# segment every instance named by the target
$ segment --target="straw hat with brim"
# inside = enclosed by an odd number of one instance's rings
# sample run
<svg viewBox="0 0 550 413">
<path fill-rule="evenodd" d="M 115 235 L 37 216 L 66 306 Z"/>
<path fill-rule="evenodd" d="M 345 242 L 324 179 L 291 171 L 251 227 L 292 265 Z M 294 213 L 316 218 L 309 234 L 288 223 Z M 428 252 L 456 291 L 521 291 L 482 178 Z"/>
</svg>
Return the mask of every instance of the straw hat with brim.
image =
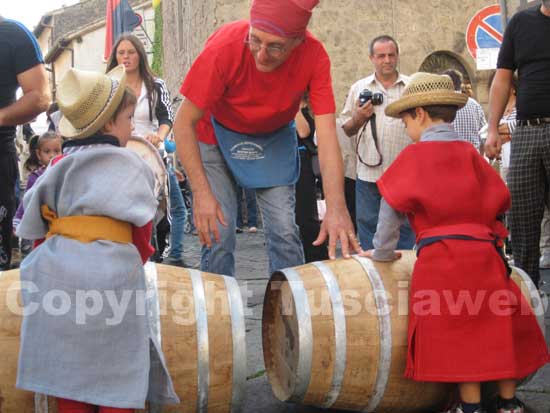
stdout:
<svg viewBox="0 0 550 413">
<path fill-rule="evenodd" d="M 461 93 L 457 93 L 454 88 L 453 82 L 449 76 L 418 72 L 413 75 L 404 90 L 400 99 L 388 105 L 385 109 L 385 114 L 391 117 L 398 118 L 401 113 L 411 108 L 439 105 L 455 106 L 460 109 L 466 104 L 468 97 Z"/>
<path fill-rule="evenodd" d="M 61 135 L 69 139 L 81 139 L 91 136 L 100 129 L 109 121 L 120 104 L 126 88 L 126 78 L 124 66 L 120 65 L 106 74 L 95 72 L 70 69 L 60 82 L 57 89 L 57 101 L 63 116 L 60 121 L 59 128 Z"/>
</svg>

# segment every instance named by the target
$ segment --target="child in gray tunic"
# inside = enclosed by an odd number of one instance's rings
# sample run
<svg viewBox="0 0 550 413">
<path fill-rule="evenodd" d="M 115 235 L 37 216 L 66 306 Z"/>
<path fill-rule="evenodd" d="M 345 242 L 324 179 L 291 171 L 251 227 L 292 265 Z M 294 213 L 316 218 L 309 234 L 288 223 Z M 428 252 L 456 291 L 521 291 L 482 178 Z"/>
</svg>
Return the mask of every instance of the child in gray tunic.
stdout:
<svg viewBox="0 0 550 413">
<path fill-rule="evenodd" d="M 156 404 L 179 403 L 158 342 L 149 325 L 145 297 L 146 285 L 143 263 L 153 251 L 148 242 L 157 205 L 153 173 L 141 159 L 131 151 L 121 149 L 131 136 L 135 97 L 127 88 L 123 65 L 106 74 L 70 70 L 59 84 L 57 95 L 63 117 L 59 125 L 61 134 L 68 139 L 63 156 L 53 161 L 37 184 L 25 195 L 24 205 L 26 212 L 18 229 L 18 236 L 29 239 L 46 239 L 21 264 L 22 297 L 25 310 L 21 332 L 17 387 L 58 398 L 58 412 L 88 412 L 98 406 L 100 412 L 128 412 L 144 408 L 146 400 Z"/>
</svg>

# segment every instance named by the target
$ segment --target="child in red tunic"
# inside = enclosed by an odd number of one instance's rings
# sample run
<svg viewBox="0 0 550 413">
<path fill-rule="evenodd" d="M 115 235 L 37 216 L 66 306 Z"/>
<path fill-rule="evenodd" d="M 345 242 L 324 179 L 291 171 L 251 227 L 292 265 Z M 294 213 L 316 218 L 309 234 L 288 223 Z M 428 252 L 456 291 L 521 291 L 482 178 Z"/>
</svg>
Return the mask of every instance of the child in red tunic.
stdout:
<svg viewBox="0 0 550 413">
<path fill-rule="evenodd" d="M 408 341 L 409 345 L 406 376 L 419 381 L 458 383 L 461 400 L 449 413 L 484 413 L 481 405 L 480 382 L 498 381 L 499 397 L 492 409 L 499 413 L 523 413 L 523 404 L 515 398 L 516 381 L 536 371 L 549 360 L 544 336 L 533 312 L 516 284 L 509 276 L 510 269 L 499 249 L 507 231 L 498 219 L 510 206 L 510 194 L 498 175 L 470 144 L 460 139 L 451 124 L 457 110 L 465 104 L 467 96 L 455 92 L 450 77 L 417 72 L 406 88 L 401 99 L 386 107 L 386 115 L 401 118 L 411 139 L 417 143 L 404 149 L 377 183 L 383 198 L 377 231 L 374 240 L 375 249 L 363 254 L 376 260 L 389 261 L 400 257 L 395 251 L 401 222 L 408 218 L 417 236 L 417 261 L 412 275 Z"/>
</svg>

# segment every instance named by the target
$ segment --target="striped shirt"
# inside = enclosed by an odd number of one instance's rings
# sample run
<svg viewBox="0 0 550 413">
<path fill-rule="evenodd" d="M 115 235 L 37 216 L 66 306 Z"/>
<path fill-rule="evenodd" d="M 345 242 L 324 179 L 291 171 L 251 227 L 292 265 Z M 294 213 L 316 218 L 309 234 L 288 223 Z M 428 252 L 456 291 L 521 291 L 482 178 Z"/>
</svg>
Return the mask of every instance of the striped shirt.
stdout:
<svg viewBox="0 0 550 413">
<path fill-rule="evenodd" d="M 376 125 L 379 147 L 383 161 L 381 165 L 376 167 L 371 167 L 364 165 L 357 156 L 357 178 L 364 181 L 375 182 L 384 172 L 398 155 L 411 141 L 406 133 L 404 125 L 400 119 L 388 117 L 383 113 L 386 106 L 400 98 L 406 85 L 409 81 L 409 77 L 399 74 L 395 83 L 387 90 L 376 78 L 374 74 L 358 81 L 351 86 L 345 105 L 340 117 L 343 124 L 352 118 L 352 111 L 355 106 L 361 91 L 365 89 L 384 94 L 383 104 L 374 106 L 376 118 Z M 359 142 L 358 153 L 365 163 L 372 165 L 377 164 L 380 158 L 375 146 L 370 126 L 368 123 Z M 357 135 L 353 137 L 358 139 L 363 126 Z"/>
<path fill-rule="evenodd" d="M 457 112 L 455 120 L 452 124 L 459 135 L 462 139 L 471 143 L 479 150 L 480 146 L 480 138 L 479 131 L 487 124 L 484 112 L 480 104 L 472 98 L 468 98 L 466 105 Z"/>
</svg>

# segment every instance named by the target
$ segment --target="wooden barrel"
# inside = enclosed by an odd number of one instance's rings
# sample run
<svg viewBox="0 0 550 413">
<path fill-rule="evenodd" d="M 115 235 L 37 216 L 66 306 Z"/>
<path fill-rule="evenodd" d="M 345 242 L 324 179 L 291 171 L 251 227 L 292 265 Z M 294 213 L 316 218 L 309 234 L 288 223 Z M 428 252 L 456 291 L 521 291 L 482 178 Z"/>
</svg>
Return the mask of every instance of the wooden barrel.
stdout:
<svg viewBox="0 0 550 413">
<path fill-rule="evenodd" d="M 153 330 L 160 328 L 162 347 L 175 389 L 181 401 L 179 406 L 166 406 L 161 410 L 166 413 L 187 412 L 215 412 L 232 413 L 239 412 L 243 404 L 246 380 L 246 350 L 244 312 L 239 286 L 234 278 L 175 267 L 148 263 L 146 267 L 148 289 L 153 288 L 158 291 L 158 300 L 148 296 L 147 314 L 153 321 Z M 0 376 L 0 411 L 10 413 L 58 412 L 54 400 L 15 388 L 21 318 L 17 313 L 20 306 L 20 294 L 19 271 L 0 272 L 0 364 L 2 372 Z M 41 403 L 45 408 L 38 408 Z"/>
<path fill-rule="evenodd" d="M 370 412 L 423 412 L 438 408 L 448 400 L 450 387 L 446 384 L 417 382 L 404 378 L 407 352 L 408 303 L 409 283 L 415 259 L 413 251 L 404 251 L 401 259 L 391 263 L 382 263 L 359 257 L 313 263 L 275 273 L 268 284 L 264 302 L 262 331 L 264 359 L 267 373 L 273 392 L 278 399 L 313 406 Z M 515 270 L 514 277 L 516 281 L 522 280 L 522 290 L 531 303 L 541 303 L 536 289 L 524 272 Z M 540 322 L 544 323 L 544 310 L 541 314 Z"/>
</svg>

